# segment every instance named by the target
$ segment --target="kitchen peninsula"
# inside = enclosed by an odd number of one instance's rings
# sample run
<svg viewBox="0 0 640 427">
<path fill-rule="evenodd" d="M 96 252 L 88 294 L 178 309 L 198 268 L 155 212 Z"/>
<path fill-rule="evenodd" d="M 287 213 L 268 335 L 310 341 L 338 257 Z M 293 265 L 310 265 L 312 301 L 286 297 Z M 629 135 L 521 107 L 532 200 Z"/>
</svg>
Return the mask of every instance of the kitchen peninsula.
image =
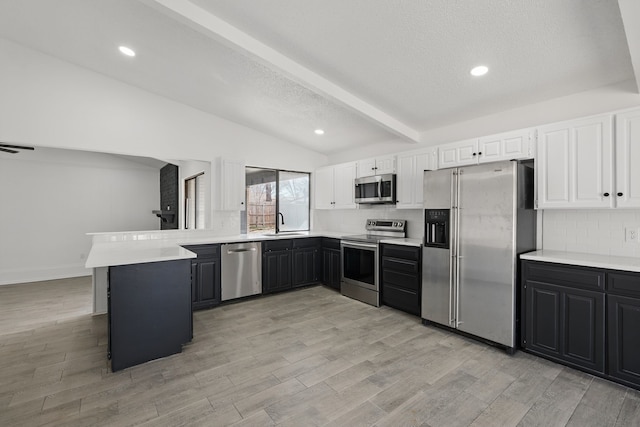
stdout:
<svg viewBox="0 0 640 427">
<path fill-rule="evenodd" d="M 167 230 L 159 231 L 105 233 L 92 233 L 93 244 L 85 266 L 93 269 L 94 314 L 109 313 L 109 355 L 114 371 L 158 358 L 181 352 L 182 346 L 192 340 L 191 273 L 191 260 L 197 257 L 195 253 L 182 247 L 187 246 L 318 237 L 339 238 L 343 233 L 325 232 L 310 232 L 291 234 L 283 233 L 277 236 L 251 235 L 219 236 L 210 230 Z M 420 239 L 394 239 L 393 243 L 420 246 Z"/>
</svg>

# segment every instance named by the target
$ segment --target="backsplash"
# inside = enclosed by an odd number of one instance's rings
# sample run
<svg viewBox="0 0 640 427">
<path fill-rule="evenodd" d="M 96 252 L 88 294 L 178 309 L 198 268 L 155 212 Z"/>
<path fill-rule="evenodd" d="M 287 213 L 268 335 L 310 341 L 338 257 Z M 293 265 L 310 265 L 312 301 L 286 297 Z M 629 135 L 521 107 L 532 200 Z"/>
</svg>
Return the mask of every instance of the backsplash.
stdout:
<svg viewBox="0 0 640 427">
<path fill-rule="evenodd" d="M 640 229 L 640 210 L 610 209 L 612 210 L 542 210 L 542 249 L 567 251 L 618 256 L 640 257 L 640 243 L 625 241 L 625 228 Z M 371 207 L 349 210 L 312 210 L 313 230 L 343 232 L 347 234 L 365 233 L 365 220 L 369 218 L 384 219 L 403 219 L 408 221 L 407 237 L 422 239 L 423 229 L 423 213 L 421 209 L 402 210 L 389 206 Z"/>
<path fill-rule="evenodd" d="M 366 219 L 402 219 L 407 221 L 407 237 L 421 239 L 423 236 L 423 213 L 422 209 L 397 209 L 394 207 L 386 205 L 377 206 L 371 205 L 357 209 L 345 210 L 312 210 L 312 229 L 315 231 L 321 231 L 344 232 L 345 234 L 361 234 L 366 232 L 365 227 L 365 223 Z"/>
<path fill-rule="evenodd" d="M 640 227 L 640 210 L 608 209 L 604 210 L 544 210 L 542 216 L 543 249 L 619 256 L 640 257 L 640 245 L 637 240 L 633 242 L 625 241 L 625 228 L 633 228 L 637 231 Z"/>
</svg>

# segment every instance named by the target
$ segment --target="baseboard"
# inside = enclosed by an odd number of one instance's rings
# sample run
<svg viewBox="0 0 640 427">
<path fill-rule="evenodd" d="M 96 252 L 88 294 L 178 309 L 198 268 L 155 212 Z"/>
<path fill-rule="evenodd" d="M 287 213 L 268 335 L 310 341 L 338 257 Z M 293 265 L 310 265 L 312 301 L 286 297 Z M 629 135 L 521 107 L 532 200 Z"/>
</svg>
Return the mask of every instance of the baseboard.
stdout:
<svg viewBox="0 0 640 427">
<path fill-rule="evenodd" d="M 0 285 L 4 285 L 53 280 L 73 277 L 90 276 L 93 270 L 85 268 L 83 264 L 79 265 L 71 265 L 29 270 L 0 270 Z"/>
</svg>

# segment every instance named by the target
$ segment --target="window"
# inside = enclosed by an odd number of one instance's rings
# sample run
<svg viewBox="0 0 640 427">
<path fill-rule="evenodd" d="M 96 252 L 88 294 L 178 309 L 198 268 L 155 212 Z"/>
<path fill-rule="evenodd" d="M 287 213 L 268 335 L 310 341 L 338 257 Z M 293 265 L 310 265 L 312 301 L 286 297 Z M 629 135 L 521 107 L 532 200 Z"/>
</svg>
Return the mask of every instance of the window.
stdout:
<svg viewBox="0 0 640 427">
<path fill-rule="evenodd" d="M 185 180 L 185 225 L 184 223 L 185 229 L 205 229 L 205 206 L 206 194 L 205 177 L 204 173 L 202 173 Z"/>
<path fill-rule="evenodd" d="M 309 173 L 298 172 L 259 168 L 246 167 L 246 213 L 244 231 L 251 233 L 282 232 L 287 231 L 304 231 L 309 230 L 309 187 L 310 177 Z"/>
</svg>

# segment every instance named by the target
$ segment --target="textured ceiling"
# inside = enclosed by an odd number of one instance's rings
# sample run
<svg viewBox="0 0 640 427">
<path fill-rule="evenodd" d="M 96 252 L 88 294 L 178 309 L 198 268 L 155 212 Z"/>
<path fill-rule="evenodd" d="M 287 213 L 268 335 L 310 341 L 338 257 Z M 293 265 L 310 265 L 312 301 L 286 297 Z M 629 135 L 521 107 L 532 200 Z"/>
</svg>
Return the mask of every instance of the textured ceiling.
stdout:
<svg viewBox="0 0 640 427">
<path fill-rule="evenodd" d="M 283 139 L 327 154 L 393 139 L 420 139 L 414 136 L 428 129 L 635 78 L 617 0 L 493 0 L 489 1 L 413 0 L 283 0 L 275 1 L 233 0 L 4 0 L 0 2 L 0 36 L 70 62 Z M 469 68 L 480 63 L 490 66 L 490 73 L 482 78 L 471 78 Z M 115 49 L 120 44 L 130 45 L 139 53 L 134 59 L 123 58 Z M 230 29 L 210 24 L 214 18 L 231 25 Z M 328 132 L 320 138 L 312 133 L 319 126 Z"/>
<path fill-rule="evenodd" d="M 362 97 L 415 128 L 422 130 L 542 100 L 630 79 L 633 75 L 617 1 L 575 0 L 408 1 L 330 0 L 259 2 L 248 0 L 192 0 L 197 4 L 237 27 Z M 492 72 L 482 79 L 472 79 L 468 72 L 476 64 L 487 64 Z"/>
</svg>

